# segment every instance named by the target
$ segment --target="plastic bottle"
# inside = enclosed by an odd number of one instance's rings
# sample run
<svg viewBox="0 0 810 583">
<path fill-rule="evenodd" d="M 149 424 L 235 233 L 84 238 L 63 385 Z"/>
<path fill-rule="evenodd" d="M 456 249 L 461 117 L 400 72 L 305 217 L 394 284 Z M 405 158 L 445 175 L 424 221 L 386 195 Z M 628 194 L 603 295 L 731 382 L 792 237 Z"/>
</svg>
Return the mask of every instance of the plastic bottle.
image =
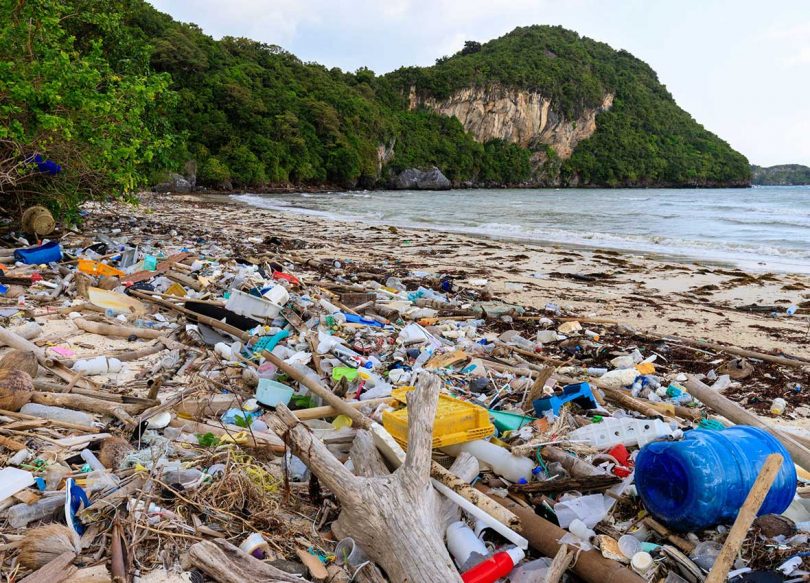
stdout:
<svg viewBox="0 0 810 583">
<path fill-rule="evenodd" d="M 731 521 L 735 518 L 767 457 L 771 453 L 780 453 L 784 461 L 774 482 L 760 509 L 759 514 L 780 514 L 788 508 L 796 492 L 797 482 L 796 470 L 789 453 L 777 439 L 761 429 L 745 426 L 735 426 L 721 431 L 699 430 L 688 431 L 681 442 L 657 442 L 642 448 L 636 460 L 635 480 L 637 490 L 645 507 L 657 520 L 678 531 L 693 531 Z"/>
<path fill-rule="evenodd" d="M 450 455 L 457 457 L 462 452 L 467 452 L 491 467 L 495 473 L 514 483 L 518 483 L 522 480 L 530 481 L 532 477 L 532 471 L 535 464 L 531 459 L 511 454 L 508 450 L 484 440 L 476 440 L 462 444 L 452 445 L 442 449 Z"/>
<path fill-rule="evenodd" d="M 62 492 L 57 495 L 42 498 L 31 505 L 23 503 L 13 506 L 7 510 L 6 515 L 9 525 L 13 528 L 24 528 L 31 522 L 49 517 L 58 509 L 64 507 L 65 501 L 65 494 Z"/>
<path fill-rule="evenodd" d="M 569 433 L 569 438 L 576 441 L 582 441 L 599 449 L 609 448 L 621 444 L 627 447 L 638 445 L 642 447 L 655 440 L 667 437 L 680 437 L 680 430 L 673 429 L 670 425 L 660 420 L 628 418 L 619 419 L 615 418 L 605 418 L 599 423 L 584 426 Z"/>
<path fill-rule="evenodd" d="M 509 574 L 514 568 L 525 556 L 524 551 L 518 548 L 512 548 L 495 554 L 491 557 L 461 575 L 463 583 L 493 583 L 499 579 Z"/>
<path fill-rule="evenodd" d="M 22 413 L 44 419 L 50 419 L 90 427 L 94 427 L 94 419 L 91 415 L 78 411 L 63 408 L 37 404 L 33 403 L 28 403 L 19 410 Z"/>
<path fill-rule="evenodd" d="M 771 414 L 776 415 L 781 415 L 785 410 L 787 405 L 786 401 L 782 398 L 775 398 L 772 403 L 770 409 Z"/>
<path fill-rule="evenodd" d="M 485 558 L 489 553 L 485 544 L 476 536 L 474 531 L 463 521 L 458 521 L 449 525 L 446 530 L 446 540 L 448 549 L 458 566 L 463 569 L 471 556 L 475 553 Z"/>
</svg>

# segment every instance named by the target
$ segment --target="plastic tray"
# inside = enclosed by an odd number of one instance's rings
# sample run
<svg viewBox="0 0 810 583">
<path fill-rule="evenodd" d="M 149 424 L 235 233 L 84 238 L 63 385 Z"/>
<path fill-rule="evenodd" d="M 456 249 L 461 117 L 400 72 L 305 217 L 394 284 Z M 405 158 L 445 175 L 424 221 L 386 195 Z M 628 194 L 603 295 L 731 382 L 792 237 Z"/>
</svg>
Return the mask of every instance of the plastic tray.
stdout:
<svg viewBox="0 0 810 583">
<path fill-rule="evenodd" d="M 259 319 L 272 319 L 277 317 L 280 313 L 281 307 L 263 298 L 257 297 L 233 288 L 225 306 L 225 308 L 243 316 Z"/>
<path fill-rule="evenodd" d="M 473 404 L 440 394 L 433 430 L 432 448 L 438 448 L 485 438 L 493 434 L 495 430 L 489 418 L 489 412 L 485 409 Z M 408 424 L 407 407 L 392 411 L 383 411 L 383 424 L 385 428 L 400 445 L 407 446 Z M 403 387 L 392 392 L 392 397 L 402 403 L 406 402 L 405 394 L 415 387 Z"/>
</svg>

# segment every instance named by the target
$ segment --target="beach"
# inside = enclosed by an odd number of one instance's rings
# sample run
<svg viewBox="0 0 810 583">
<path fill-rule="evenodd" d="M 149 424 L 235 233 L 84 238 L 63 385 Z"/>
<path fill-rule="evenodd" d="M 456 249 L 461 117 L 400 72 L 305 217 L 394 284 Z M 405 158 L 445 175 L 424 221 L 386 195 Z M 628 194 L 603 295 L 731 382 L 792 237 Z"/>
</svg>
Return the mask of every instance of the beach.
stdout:
<svg viewBox="0 0 810 583">
<path fill-rule="evenodd" d="M 553 302 L 585 317 L 614 320 L 653 335 L 672 335 L 719 342 L 760 351 L 810 356 L 808 327 L 810 323 L 810 276 L 799 274 L 751 273 L 729 266 L 679 261 L 648 254 L 622 253 L 611 250 L 590 250 L 572 246 L 532 244 L 434 231 L 366 224 L 251 207 L 219 195 L 170 196 L 142 195 L 140 206 L 128 207 L 133 217 L 146 217 L 157 235 L 161 229 L 179 229 L 205 237 L 217 236 L 232 241 L 242 240 L 251 250 L 261 250 L 265 238 L 296 239 L 308 257 L 342 262 L 360 262 L 393 272 L 412 271 L 448 274 L 460 285 L 473 287 L 488 286 L 494 296 L 506 302 L 539 308 Z M 785 313 L 792 304 L 800 307 L 793 317 Z M 756 311 L 745 311 L 746 306 L 757 306 Z"/>
</svg>

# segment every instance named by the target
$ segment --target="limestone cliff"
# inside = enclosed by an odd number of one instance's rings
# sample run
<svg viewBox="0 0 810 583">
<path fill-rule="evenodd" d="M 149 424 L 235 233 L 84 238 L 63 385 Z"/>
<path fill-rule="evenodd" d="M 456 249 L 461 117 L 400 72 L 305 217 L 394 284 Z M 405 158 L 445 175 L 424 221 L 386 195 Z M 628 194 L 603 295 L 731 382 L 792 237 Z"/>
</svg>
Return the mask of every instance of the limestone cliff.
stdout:
<svg viewBox="0 0 810 583">
<path fill-rule="evenodd" d="M 569 120 L 555 110 L 552 100 L 537 92 L 506 88 L 497 84 L 485 88 L 472 87 L 459 90 L 446 99 L 441 100 L 431 97 L 419 98 L 415 87 L 411 87 L 408 102 L 411 109 L 424 106 L 444 115 L 456 117 L 465 129 L 480 142 L 499 139 L 537 150 L 540 158 L 544 157 L 542 146 L 551 146 L 560 158 L 568 159 L 579 142 L 591 136 L 596 130 L 596 114 L 612 107 L 613 95 L 609 93 L 605 95 L 600 108 L 586 109 L 575 119 Z"/>
</svg>

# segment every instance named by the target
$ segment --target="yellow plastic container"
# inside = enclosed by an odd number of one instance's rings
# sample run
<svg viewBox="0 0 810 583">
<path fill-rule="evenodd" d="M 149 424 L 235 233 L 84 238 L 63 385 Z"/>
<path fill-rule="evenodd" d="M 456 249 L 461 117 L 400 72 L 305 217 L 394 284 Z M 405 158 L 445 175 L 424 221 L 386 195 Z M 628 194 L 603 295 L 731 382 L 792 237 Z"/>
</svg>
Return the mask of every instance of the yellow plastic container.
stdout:
<svg viewBox="0 0 810 583">
<path fill-rule="evenodd" d="M 85 259 L 78 259 L 78 270 L 89 275 L 117 277 L 126 276 L 125 272 L 124 272 L 106 264 L 91 260 Z"/>
<path fill-rule="evenodd" d="M 432 446 L 434 449 L 475 440 L 482 439 L 491 435 L 495 432 L 495 427 L 490 421 L 488 411 L 482 407 L 444 395 L 440 394 L 436 416 L 434 421 Z M 383 412 L 383 426 L 401 446 L 406 447 L 407 443 L 408 428 L 407 407 L 396 410 Z M 415 387 L 403 387 L 392 392 L 392 397 L 405 404 L 406 400 L 405 394 Z"/>
</svg>

